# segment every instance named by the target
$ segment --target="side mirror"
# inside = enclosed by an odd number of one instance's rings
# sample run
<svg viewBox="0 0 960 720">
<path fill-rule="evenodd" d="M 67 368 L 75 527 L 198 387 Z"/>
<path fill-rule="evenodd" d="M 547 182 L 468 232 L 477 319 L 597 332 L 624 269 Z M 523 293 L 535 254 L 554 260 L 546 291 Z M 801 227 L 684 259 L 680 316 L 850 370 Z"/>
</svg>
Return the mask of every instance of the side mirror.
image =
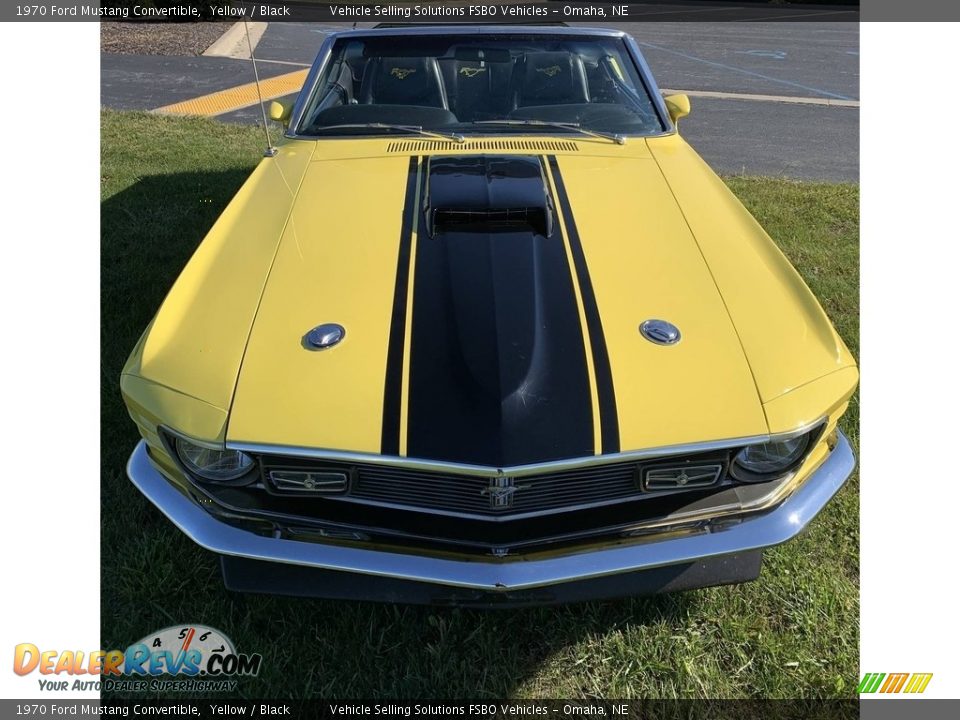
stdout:
<svg viewBox="0 0 960 720">
<path fill-rule="evenodd" d="M 686 94 L 677 94 L 664 97 L 670 118 L 676 125 L 680 118 L 687 116 L 690 112 L 690 101 Z"/>
<path fill-rule="evenodd" d="M 289 122 L 293 106 L 292 102 L 276 101 L 270 103 L 268 111 L 269 118 L 282 124 L 286 127 Z"/>
</svg>

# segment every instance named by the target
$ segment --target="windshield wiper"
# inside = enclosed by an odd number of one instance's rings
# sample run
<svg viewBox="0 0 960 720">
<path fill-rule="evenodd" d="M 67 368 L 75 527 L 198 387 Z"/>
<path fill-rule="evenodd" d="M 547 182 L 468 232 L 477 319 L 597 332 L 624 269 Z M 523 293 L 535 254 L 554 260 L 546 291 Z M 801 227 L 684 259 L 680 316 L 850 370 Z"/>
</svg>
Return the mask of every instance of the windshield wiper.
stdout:
<svg viewBox="0 0 960 720">
<path fill-rule="evenodd" d="M 474 121 L 471 125 L 492 125 L 515 126 L 546 127 L 552 127 L 579 132 L 586 135 L 610 140 L 620 145 L 625 144 L 625 135 L 592 130 L 583 127 L 578 123 L 558 122 L 528 119 L 503 119 L 501 120 L 494 120 Z"/>
<path fill-rule="evenodd" d="M 421 126 L 409 125 L 392 124 L 377 122 L 369 123 L 351 123 L 321 126 L 313 129 L 317 132 L 329 130 L 346 129 L 381 129 L 394 130 L 415 133 L 425 136 L 448 140 L 458 143 L 462 143 L 466 140 L 462 134 L 456 133 L 447 133 L 425 129 Z"/>
</svg>

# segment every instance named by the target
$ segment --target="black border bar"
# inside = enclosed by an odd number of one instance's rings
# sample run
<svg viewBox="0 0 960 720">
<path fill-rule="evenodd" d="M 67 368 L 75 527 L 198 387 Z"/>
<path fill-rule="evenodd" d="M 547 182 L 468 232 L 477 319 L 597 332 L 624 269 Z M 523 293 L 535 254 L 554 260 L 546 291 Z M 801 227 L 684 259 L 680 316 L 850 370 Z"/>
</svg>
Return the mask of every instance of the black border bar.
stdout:
<svg viewBox="0 0 960 720">
<path fill-rule="evenodd" d="M 600 2 L 593 0 L 432 0 L 425 1 L 393 0 L 378 3 L 365 0 L 220 0 L 212 12 L 208 3 L 197 0 L 152 0 L 139 5 L 137 0 L 94 0 L 86 2 L 41 0 L 39 4 L 4 3 L 0 9 L 0 21 L 216 21 L 319 22 L 368 27 L 380 24 L 560 24 L 593 25 L 607 23 L 696 21 L 703 22 L 745 21 L 822 22 L 855 22 L 866 18 L 867 8 L 874 14 L 884 0 L 866 6 L 862 14 L 857 0 L 806 0 L 798 3 L 757 0 L 627 0 L 621 2 Z M 940 10 L 942 14 L 960 16 L 960 6 L 944 3 Z M 913 14 L 891 4 L 891 20 Z M 144 14 L 147 5 L 163 8 L 162 14 Z"/>
<path fill-rule="evenodd" d="M 860 717 L 861 708 L 869 704 L 852 699 L 786 700 L 582 700 L 507 700 L 485 699 L 445 700 L 303 700 L 235 700 L 213 697 L 207 700 L 192 699 L 188 695 L 182 698 L 69 701 L 65 700 L 0 700 L 0 712 L 4 718 L 30 714 L 39 717 L 130 717 L 249 718 L 307 718 L 348 720 L 356 718 L 448 720 L 468 718 L 475 719 L 546 720 L 589 717 L 610 720 L 801 720 L 852 720 Z M 925 701 L 912 701 L 911 718 L 949 717 L 914 711 Z M 893 713 L 865 713 L 864 718 L 887 718 Z M 879 703 L 901 713 L 902 703 Z M 940 713 L 957 709 L 940 706 Z"/>
</svg>

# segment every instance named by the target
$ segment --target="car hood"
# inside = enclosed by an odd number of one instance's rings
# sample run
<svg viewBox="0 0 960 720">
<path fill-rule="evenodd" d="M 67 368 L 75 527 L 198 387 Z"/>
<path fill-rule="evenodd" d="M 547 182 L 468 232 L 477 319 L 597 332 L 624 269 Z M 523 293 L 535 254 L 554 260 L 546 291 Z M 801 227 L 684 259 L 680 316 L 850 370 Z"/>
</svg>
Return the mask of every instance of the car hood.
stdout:
<svg viewBox="0 0 960 720">
<path fill-rule="evenodd" d="M 494 467 L 505 467 L 605 453 L 765 434 L 768 427 L 752 368 L 724 298 L 666 176 L 645 141 L 631 141 L 624 147 L 584 142 L 551 155 L 505 150 L 449 155 L 328 156 L 317 151 L 304 176 L 269 273 L 242 360 L 227 430 L 227 441 L 395 455 Z M 668 347 L 644 339 L 638 328 L 645 319 L 665 319 L 680 329 L 681 341 Z M 310 349 L 304 334 L 324 322 L 343 325 L 346 338 L 328 350 Z"/>
</svg>

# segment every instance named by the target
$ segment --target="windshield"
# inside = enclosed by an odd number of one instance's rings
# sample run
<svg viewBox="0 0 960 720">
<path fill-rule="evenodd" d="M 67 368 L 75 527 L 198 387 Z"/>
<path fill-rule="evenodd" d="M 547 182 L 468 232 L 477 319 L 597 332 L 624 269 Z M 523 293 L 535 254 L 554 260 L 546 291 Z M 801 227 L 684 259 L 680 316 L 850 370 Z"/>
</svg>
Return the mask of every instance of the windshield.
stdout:
<svg viewBox="0 0 960 720">
<path fill-rule="evenodd" d="M 616 37 L 491 34 L 463 36 L 388 36 L 340 39 L 333 45 L 331 57 L 307 101 L 296 131 L 299 135 L 326 136 L 404 134 L 423 129 L 452 134 L 535 133 L 560 134 L 574 132 L 653 134 L 666 130 L 624 42 Z"/>
</svg>

